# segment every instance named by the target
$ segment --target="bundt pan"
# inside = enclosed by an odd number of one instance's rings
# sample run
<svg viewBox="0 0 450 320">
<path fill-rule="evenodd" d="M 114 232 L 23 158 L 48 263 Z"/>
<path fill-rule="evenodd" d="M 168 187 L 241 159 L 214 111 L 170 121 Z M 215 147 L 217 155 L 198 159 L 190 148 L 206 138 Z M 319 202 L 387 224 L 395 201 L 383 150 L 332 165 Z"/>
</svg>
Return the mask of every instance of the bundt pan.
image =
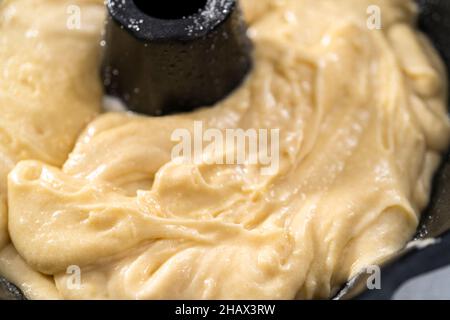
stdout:
<svg viewBox="0 0 450 320">
<path fill-rule="evenodd" d="M 444 159 L 443 163 L 435 178 L 433 192 L 430 204 L 424 213 L 414 241 L 384 265 L 381 271 L 381 290 L 367 290 L 366 285 L 369 273 L 364 272 L 349 281 L 336 296 L 335 299 L 390 299 L 398 288 L 405 282 L 414 277 L 442 267 L 450 265 L 450 153 Z M 444 59 L 450 74 L 450 0 L 417 0 L 421 11 L 419 19 L 419 26 L 432 40 Z M 26 299 L 18 288 L 0 276 L 0 299 L 21 300 Z"/>
</svg>

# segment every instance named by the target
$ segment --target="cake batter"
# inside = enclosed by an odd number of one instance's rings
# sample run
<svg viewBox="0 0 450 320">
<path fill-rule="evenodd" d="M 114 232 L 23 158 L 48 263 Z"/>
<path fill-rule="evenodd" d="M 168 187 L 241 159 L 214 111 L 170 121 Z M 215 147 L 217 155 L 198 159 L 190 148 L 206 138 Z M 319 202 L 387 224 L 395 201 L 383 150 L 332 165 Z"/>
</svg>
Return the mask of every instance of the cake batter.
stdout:
<svg viewBox="0 0 450 320">
<path fill-rule="evenodd" d="M 380 263 L 404 246 L 417 229 L 420 212 L 428 204 L 431 179 L 449 142 L 450 128 L 446 107 L 446 76 L 443 65 L 427 39 L 414 28 L 418 8 L 408 0 L 241 0 L 254 46 L 254 68 L 242 86 L 217 105 L 186 114 L 157 118 L 118 112 L 100 112 L 102 92 L 98 73 L 105 8 L 102 0 L 4 0 L 0 2 L 0 188 L 1 200 L 0 213 L 0 273 L 19 286 L 30 299 L 299 299 L 328 298 L 365 266 Z M 261 175 L 258 166 L 181 163 L 171 159 L 171 133 L 178 128 L 192 129 L 194 121 L 202 121 L 206 128 L 280 128 L 280 166 L 272 175 Z M 75 4 L 81 8 L 81 29 L 67 29 L 67 6 Z M 382 15 L 382 28 L 373 30 L 367 27 L 369 5 L 379 5 Z M 71 265 L 81 268 L 80 288 L 69 287 L 72 275 L 66 271 Z"/>
</svg>

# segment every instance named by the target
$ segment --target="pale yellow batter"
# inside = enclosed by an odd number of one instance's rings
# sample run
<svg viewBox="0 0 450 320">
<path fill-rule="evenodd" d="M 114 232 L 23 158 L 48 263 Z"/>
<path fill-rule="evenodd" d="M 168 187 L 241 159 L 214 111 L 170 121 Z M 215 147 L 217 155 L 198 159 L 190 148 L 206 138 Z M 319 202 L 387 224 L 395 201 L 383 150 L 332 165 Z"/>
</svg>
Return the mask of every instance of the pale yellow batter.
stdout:
<svg viewBox="0 0 450 320">
<path fill-rule="evenodd" d="M 367 265 L 381 262 L 408 242 L 418 224 L 419 213 L 428 202 L 431 178 L 450 139 L 450 126 L 446 111 L 446 78 L 442 64 L 424 36 L 415 31 L 416 7 L 408 0 L 241 0 L 255 46 L 254 68 L 243 86 L 216 106 L 188 114 L 162 118 L 152 118 L 121 113 L 105 113 L 92 120 L 101 108 L 101 85 L 97 75 L 101 47 L 100 42 L 105 10 L 101 0 L 4 0 L 0 2 L 0 193 L 2 198 L 0 232 L 0 272 L 15 283 L 31 298 L 206 299 L 281 299 L 330 297 L 346 280 Z M 194 120 L 202 120 L 207 128 L 280 128 L 280 168 L 272 176 L 262 175 L 256 166 L 189 164 L 171 161 L 171 133 L 178 128 L 192 129 Z M 368 29 L 368 5 L 379 5 L 382 15 L 382 30 Z M 77 4 L 81 9 L 81 29 L 67 29 L 68 5 Z M 81 288 L 73 289 L 66 268 L 75 265 L 81 267 Z"/>
</svg>

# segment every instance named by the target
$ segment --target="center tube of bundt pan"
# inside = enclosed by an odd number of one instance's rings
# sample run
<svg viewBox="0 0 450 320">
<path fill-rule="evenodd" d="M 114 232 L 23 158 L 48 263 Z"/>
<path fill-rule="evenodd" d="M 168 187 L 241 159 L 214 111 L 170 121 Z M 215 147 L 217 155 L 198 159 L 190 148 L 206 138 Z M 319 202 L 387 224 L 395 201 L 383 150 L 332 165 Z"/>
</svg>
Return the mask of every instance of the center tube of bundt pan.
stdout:
<svg viewBox="0 0 450 320">
<path fill-rule="evenodd" d="M 252 64 L 251 52 L 252 46 L 246 33 L 247 29 L 237 0 L 191 0 L 187 1 L 171 0 L 108 0 L 107 5 L 109 14 L 107 19 L 105 39 L 105 47 L 101 72 L 105 90 L 107 94 L 120 98 L 131 111 L 148 115 L 157 116 L 189 111 L 199 107 L 211 106 L 223 99 L 240 85 L 251 68 Z"/>
</svg>

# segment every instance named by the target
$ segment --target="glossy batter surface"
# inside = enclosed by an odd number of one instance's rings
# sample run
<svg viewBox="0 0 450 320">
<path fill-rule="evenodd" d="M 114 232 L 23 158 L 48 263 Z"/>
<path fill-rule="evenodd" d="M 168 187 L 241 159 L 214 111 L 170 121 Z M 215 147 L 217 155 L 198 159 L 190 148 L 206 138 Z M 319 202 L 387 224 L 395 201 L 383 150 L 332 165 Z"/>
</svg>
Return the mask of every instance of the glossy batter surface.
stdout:
<svg viewBox="0 0 450 320">
<path fill-rule="evenodd" d="M 2 0 L 0 6 L 0 192 L 2 199 L 0 233 L 0 272 L 21 287 L 30 298 L 101 299 L 281 299 L 330 297 L 346 280 L 367 265 L 379 263 L 404 246 L 416 229 L 421 211 L 428 202 L 431 178 L 450 139 L 450 128 L 446 110 L 446 78 L 442 64 L 424 36 L 415 31 L 416 7 L 408 0 L 241 0 L 255 47 L 254 68 L 245 83 L 228 98 L 213 107 L 178 116 L 153 118 L 122 113 L 105 113 L 91 120 L 101 108 L 101 85 L 97 76 L 104 11 L 102 1 L 22 0 Z M 261 175 L 258 166 L 181 163 L 171 160 L 171 132 L 182 127 L 192 130 L 194 120 L 201 120 L 206 128 L 280 128 L 280 167 L 270 175 Z M 66 29 L 67 7 L 73 3 L 81 8 L 82 19 L 81 30 Z M 382 30 L 369 30 L 367 8 L 374 4 L 382 8 Z M 81 267 L 81 287 L 73 290 L 67 270 L 70 265 Z"/>
</svg>

